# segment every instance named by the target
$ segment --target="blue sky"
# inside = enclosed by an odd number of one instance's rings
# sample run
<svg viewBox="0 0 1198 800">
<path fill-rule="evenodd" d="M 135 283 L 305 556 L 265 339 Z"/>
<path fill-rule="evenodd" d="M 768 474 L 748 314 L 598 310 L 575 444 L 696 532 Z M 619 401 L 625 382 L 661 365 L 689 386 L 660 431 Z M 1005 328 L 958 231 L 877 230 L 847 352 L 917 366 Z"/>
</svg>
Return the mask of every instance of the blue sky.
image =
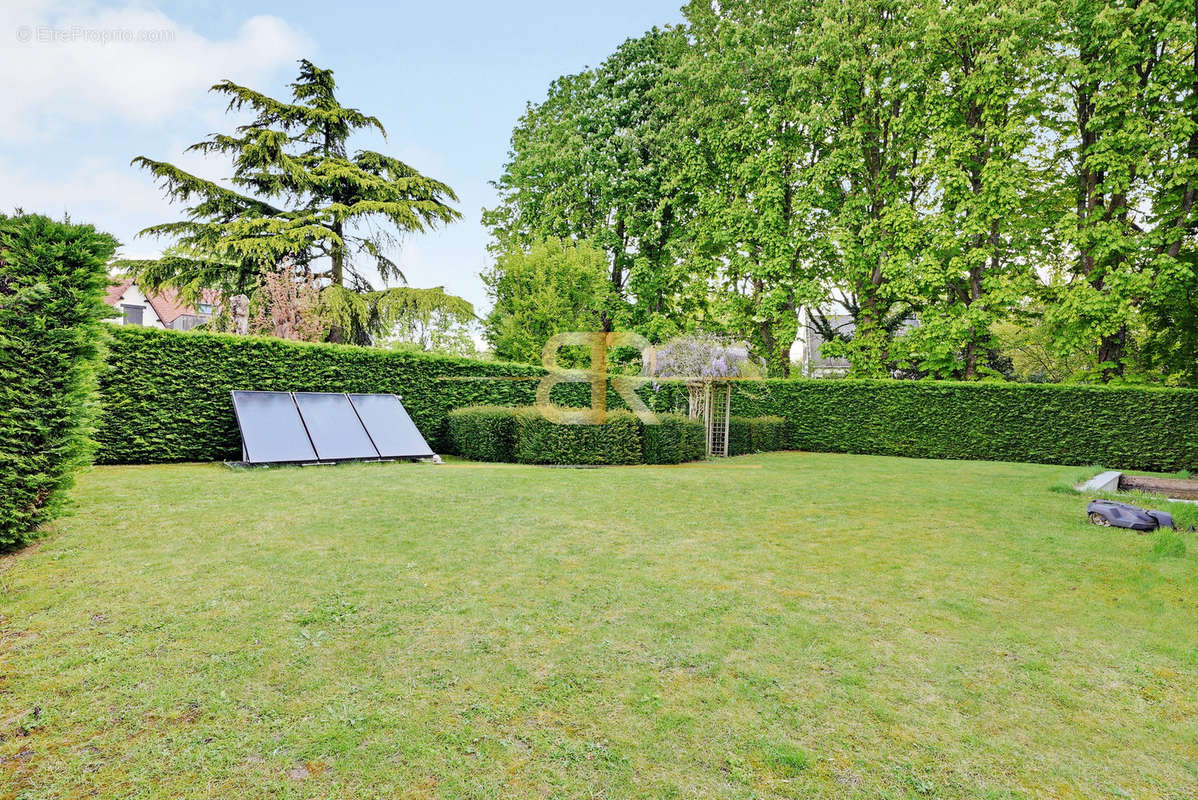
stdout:
<svg viewBox="0 0 1198 800">
<path fill-rule="evenodd" d="M 494 199 L 487 182 L 500 174 L 511 130 L 527 102 L 541 99 L 553 78 L 599 62 L 626 38 L 681 19 L 680 0 L 606 0 L 602 2 L 340 2 L 87 2 L 83 0 L 5 0 L 0 16 L 0 73 L 18 76 L 10 96 L 11 120 L 0 126 L 0 209 L 21 208 L 90 222 L 119 236 L 129 256 L 153 255 L 163 243 L 133 237 L 141 227 L 178 216 L 147 176 L 127 166 L 136 154 L 173 161 L 211 178 L 223 175 L 222 164 L 182 156 L 183 147 L 234 123 L 206 87 L 225 77 L 280 95 L 294 75 L 296 58 L 305 57 L 336 72 L 342 102 L 378 116 L 389 131 L 387 142 L 363 135 L 357 145 L 395 154 L 456 189 L 464 220 L 436 233 L 408 237 L 398 258 L 412 286 L 442 285 L 485 308 L 485 294 L 476 273 L 486 264 L 486 233 L 479 221 L 481 209 Z"/>
</svg>

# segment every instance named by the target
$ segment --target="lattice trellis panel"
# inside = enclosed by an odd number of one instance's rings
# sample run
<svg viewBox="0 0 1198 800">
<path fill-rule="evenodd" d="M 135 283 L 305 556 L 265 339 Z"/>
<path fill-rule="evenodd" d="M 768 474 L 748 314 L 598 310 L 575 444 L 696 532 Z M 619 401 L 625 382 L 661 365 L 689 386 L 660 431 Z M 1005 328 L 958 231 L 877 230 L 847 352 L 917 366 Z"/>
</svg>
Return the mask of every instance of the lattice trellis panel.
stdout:
<svg viewBox="0 0 1198 800">
<path fill-rule="evenodd" d="M 730 417 L 731 383 L 719 383 L 705 382 L 701 387 L 695 386 L 690 387 L 691 416 L 703 419 L 706 432 L 706 448 L 708 456 L 728 456 Z"/>
</svg>

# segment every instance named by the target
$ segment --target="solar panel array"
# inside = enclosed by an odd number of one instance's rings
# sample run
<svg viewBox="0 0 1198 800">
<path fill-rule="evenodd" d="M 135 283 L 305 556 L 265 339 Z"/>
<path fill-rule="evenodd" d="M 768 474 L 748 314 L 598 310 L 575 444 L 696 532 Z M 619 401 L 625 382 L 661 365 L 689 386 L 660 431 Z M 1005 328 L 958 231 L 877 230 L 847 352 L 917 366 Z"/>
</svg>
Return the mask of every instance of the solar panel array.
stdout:
<svg viewBox="0 0 1198 800">
<path fill-rule="evenodd" d="M 407 413 L 398 397 L 390 394 L 353 394 L 317 392 L 275 392 L 234 390 L 232 399 L 243 441 L 243 460 L 248 463 L 310 463 L 356 460 L 432 457 L 433 452 Z"/>
</svg>

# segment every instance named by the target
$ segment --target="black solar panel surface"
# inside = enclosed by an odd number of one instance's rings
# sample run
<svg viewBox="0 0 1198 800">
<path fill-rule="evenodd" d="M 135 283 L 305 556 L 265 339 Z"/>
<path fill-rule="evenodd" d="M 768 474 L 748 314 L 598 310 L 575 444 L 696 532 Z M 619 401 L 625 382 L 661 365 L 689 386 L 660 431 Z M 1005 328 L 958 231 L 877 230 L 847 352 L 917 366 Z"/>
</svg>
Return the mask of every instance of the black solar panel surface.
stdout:
<svg viewBox="0 0 1198 800">
<path fill-rule="evenodd" d="M 290 392 L 233 391 L 232 395 L 235 411 L 242 434 L 246 460 L 251 463 L 305 462 L 316 461 L 317 457 Z"/>
<path fill-rule="evenodd" d="M 431 457 L 433 452 L 397 397 L 389 394 L 351 394 L 350 398 L 380 455 L 385 458 L 420 457 Z"/>
<path fill-rule="evenodd" d="M 347 396 L 342 393 L 319 393 L 295 392 L 294 396 L 318 457 L 326 461 L 379 458 L 378 453 Z"/>
</svg>

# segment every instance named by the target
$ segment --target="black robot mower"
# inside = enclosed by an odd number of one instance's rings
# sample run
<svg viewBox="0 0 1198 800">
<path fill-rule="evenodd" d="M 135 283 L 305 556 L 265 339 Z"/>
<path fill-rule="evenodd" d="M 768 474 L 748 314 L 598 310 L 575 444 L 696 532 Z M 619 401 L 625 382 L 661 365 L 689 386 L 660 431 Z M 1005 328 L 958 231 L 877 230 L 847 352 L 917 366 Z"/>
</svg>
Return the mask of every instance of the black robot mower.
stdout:
<svg viewBox="0 0 1198 800">
<path fill-rule="evenodd" d="M 1173 516 L 1166 512 L 1155 510 L 1146 510 L 1129 504 L 1106 500 L 1097 499 L 1090 502 L 1087 507 L 1087 514 L 1091 523 L 1102 526 L 1124 528 L 1139 531 L 1151 531 L 1161 528 L 1174 528 Z"/>
</svg>

